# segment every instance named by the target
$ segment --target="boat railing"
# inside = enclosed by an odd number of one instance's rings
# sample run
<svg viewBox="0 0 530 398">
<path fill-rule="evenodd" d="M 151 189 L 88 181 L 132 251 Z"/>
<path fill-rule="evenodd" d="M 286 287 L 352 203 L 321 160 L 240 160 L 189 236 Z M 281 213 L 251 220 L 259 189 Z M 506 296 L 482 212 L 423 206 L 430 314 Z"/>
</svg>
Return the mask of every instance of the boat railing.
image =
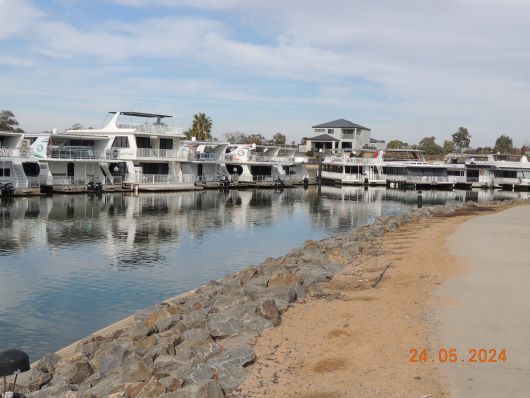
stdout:
<svg viewBox="0 0 530 398">
<path fill-rule="evenodd" d="M 197 182 L 217 182 L 222 180 L 224 176 L 223 174 L 208 173 L 198 176 L 195 177 Z"/>
<path fill-rule="evenodd" d="M 123 181 L 123 176 L 99 177 L 90 176 L 84 177 L 60 176 L 52 176 L 52 182 L 53 186 L 59 186 L 82 187 L 88 185 L 88 183 L 93 182 L 100 182 L 104 185 L 121 185 Z M 40 177 L 34 177 L 38 179 Z"/>
<path fill-rule="evenodd" d="M 87 178 L 79 178 L 68 176 L 53 176 L 52 178 L 52 182 L 53 186 L 62 186 L 79 187 L 86 186 L 89 181 L 91 181 L 91 179 Z"/>
<path fill-rule="evenodd" d="M 522 177 L 518 178 L 508 177 L 495 177 L 493 182 L 497 185 L 519 185 L 523 184 L 523 180 L 527 182 L 523 185 L 530 185 L 530 180 L 522 178 Z"/>
<path fill-rule="evenodd" d="M 36 188 L 41 186 L 41 177 L 31 177 L 21 178 L 13 176 L 8 177 L 0 177 L 0 184 L 4 184 L 8 183 L 12 184 L 16 188 Z"/>
<path fill-rule="evenodd" d="M 29 153 L 29 149 L 27 148 L 12 147 L 8 147 L 0 146 L 0 157 L 27 157 Z"/>
<path fill-rule="evenodd" d="M 89 147 L 77 146 L 61 146 L 59 147 L 52 147 L 50 157 L 56 159 L 98 159 L 103 158 L 102 153 L 98 152 L 93 148 Z"/>
<path fill-rule="evenodd" d="M 174 135 L 178 135 L 182 134 L 181 130 L 173 126 L 165 125 L 160 124 L 160 125 L 153 124 L 129 123 L 121 123 L 116 126 L 121 129 L 133 129 L 139 133 L 151 134 Z"/>
<path fill-rule="evenodd" d="M 382 164 L 381 160 L 377 158 L 369 158 L 347 157 L 334 157 L 332 158 L 326 159 L 325 163 L 327 164 L 342 163 L 354 164 L 365 165 L 373 165 Z"/>
<path fill-rule="evenodd" d="M 147 184 L 193 184 L 195 181 L 195 176 L 191 174 L 174 175 L 168 174 L 138 174 L 136 175 L 125 175 L 124 181 L 128 183 Z"/>
<path fill-rule="evenodd" d="M 289 177 L 286 175 L 279 175 L 272 177 L 274 176 L 268 175 L 252 175 L 252 178 L 254 182 L 273 182 L 279 180 L 284 181 L 288 181 Z"/>
<path fill-rule="evenodd" d="M 295 157 L 277 156 L 255 155 L 251 155 L 247 157 L 249 161 L 260 162 L 281 163 L 288 163 L 295 162 Z"/>
<path fill-rule="evenodd" d="M 162 149 L 142 148 L 138 148 L 136 152 L 137 158 L 156 158 L 177 159 L 188 160 L 188 152 L 184 150 Z"/>
<path fill-rule="evenodd" d="M 213 162 L 220 161 L 220 157 L 219 154 L 215 153 L 199 152 L 193 152 L 188 154 L 188 160 L 193 161 L 198 161 Z"/>
<path fill-rule="evenodd" d="M 399 175 L 390 175 L 386 174 L 386 180 L 389 182 L 404 182 L 402 181 L 413 183 L 457 183 L 459 177 L 455 176 L 421 176 Z"/>
</svg>

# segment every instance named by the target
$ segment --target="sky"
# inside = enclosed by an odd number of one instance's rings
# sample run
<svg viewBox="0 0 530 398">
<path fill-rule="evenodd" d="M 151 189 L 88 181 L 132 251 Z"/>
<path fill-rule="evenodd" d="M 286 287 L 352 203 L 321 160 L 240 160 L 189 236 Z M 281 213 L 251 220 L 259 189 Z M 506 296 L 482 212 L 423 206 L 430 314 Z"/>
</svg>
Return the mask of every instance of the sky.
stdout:
<svg viewBox="0 0 530 398">
<path fill-rule="evenodd" d="M 471 146 L 493 145 L 499 134 L 508 134 L 517 146 L 530 142 L 530 4 L 527 0 L 375 0 L 371 1 L 345 0 L 32 0 L 0 0 L 0 108 L 13 111 L 24 129 L 32 133 L 53 128 L 64 129 L 76 123 L 93 127 L 101 127 L 108 111 L 142 111 L 174 115 L 174 124 L 187 130 L 195 113 L 204 112 L 213 119 L 213 135 L 221 138 L 226 132 L 260 133 L 268 137 L 277 132 L 285 133 L 290 141 L 313 135 L 311 126 L 340 118 L 371 128 L 373 138 L 417 143 L 422 137 L 435 136 L 440 144 L 461 126 L 467 127 L 472 137 Z"/>
</svg>

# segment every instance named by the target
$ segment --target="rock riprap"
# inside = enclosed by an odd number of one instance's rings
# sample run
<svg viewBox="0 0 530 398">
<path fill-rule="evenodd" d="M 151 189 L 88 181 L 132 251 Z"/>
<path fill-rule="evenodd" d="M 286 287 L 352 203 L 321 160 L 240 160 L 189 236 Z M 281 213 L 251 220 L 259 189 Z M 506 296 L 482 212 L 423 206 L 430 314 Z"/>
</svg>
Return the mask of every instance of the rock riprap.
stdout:
<svg viewBox="0 0 530 398">
<path fill-rule="evenodd" d="M 428 216 L 446 216 L 478 205 L 466 205 L 462 207 L 426 208 L 411 211 L 397 216 L 381 217 L 373 224 L 356 228 L 349 232 L 318 241 L 306 241 L 304 245 L 279 258 L 268 258 L 264 263 L 207 283 L 193 292 L 136 312 L 132 321 L 110 335 L 89 337 L 79 342 L 71 353 L 63 357 L 53 354 L 46 355 L 34 366 L 28 383 L 18 390 L 28 397 L 69 397 L 73 398 L 116 397 L 144 398 L 151 397 L 178 398 L 221 398 L 233 391 L 245 378 L 245 368 L 256 360 L 252 347 L 257 337 L 267 328 L 279 326 L 283 314 L 293 303 L 305 298 L 312 285 L 329 280 L 368 248 L 373 248 L 376 239 L 406 223 Z"/>
</svg>

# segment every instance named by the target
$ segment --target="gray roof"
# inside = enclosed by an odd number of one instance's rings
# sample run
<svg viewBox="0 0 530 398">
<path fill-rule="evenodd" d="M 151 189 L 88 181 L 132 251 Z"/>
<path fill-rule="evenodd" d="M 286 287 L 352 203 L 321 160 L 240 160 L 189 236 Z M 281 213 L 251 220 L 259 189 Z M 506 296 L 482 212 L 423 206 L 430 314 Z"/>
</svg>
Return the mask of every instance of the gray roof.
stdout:
<svg viewBox="0 0 530 398">
<path fill-rule="evenodd" d="M 385 143 L 385 140 L 379 140 L 374 138 L 370 138 L 370 143 Z"/>
<path fill-rule="evenodd" d="M 314 128 L 355 128 L 367 130 L 371 130 L 369 128 L 353 123 L 350 121 L 343 119 L 338 119 L 333 121 L 313 126 L 311 127 Z"/>
<path fill-rule="evenodd" d="M 320 135 L 312 137 L 305 137 L 306 140 L 317 141 L 340 141 L 340 140 L 327 134 L 323 134 L 321 135 Z"/>
</svg>

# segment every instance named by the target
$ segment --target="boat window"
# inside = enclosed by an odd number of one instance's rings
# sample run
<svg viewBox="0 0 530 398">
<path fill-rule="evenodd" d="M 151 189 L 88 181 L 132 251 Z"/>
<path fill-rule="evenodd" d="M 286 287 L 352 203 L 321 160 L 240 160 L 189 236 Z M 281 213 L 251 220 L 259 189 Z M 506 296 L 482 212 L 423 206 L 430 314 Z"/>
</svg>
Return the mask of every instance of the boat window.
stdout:
<svg viewBox="0 0 530 398">
<path fill-rule="evenodd" d="M 10 169 L 8 168 L 0 168 L 0 177 L 9 177 L 10 175 Z"/>
<path fill-rule="evenodd" d="M 30 177 L 34 177 L 39 176 L 40 172 L 40 168 L 38 163 L 34 162 L 24 162 L 22 165 L 26 176 Z"/>
<path fill-rule="evenodd" d="M 136 137 L 136 143 L 138 148 L 151 148 L 151 141 L 150 137 Z"/>
<path fill-rule="evenodd" d="M 112 146 L 114 148 L 129 148 L 128 136 L 118 136 L 116 138 L 115 136 Z"/>
<path fill-rule="evenodd" d="M 172 139 L 164 138 L 160 138 L 160 149 L 165 149 L 169 150 L 173 149 L 173 141 Z"/>
</svg>

